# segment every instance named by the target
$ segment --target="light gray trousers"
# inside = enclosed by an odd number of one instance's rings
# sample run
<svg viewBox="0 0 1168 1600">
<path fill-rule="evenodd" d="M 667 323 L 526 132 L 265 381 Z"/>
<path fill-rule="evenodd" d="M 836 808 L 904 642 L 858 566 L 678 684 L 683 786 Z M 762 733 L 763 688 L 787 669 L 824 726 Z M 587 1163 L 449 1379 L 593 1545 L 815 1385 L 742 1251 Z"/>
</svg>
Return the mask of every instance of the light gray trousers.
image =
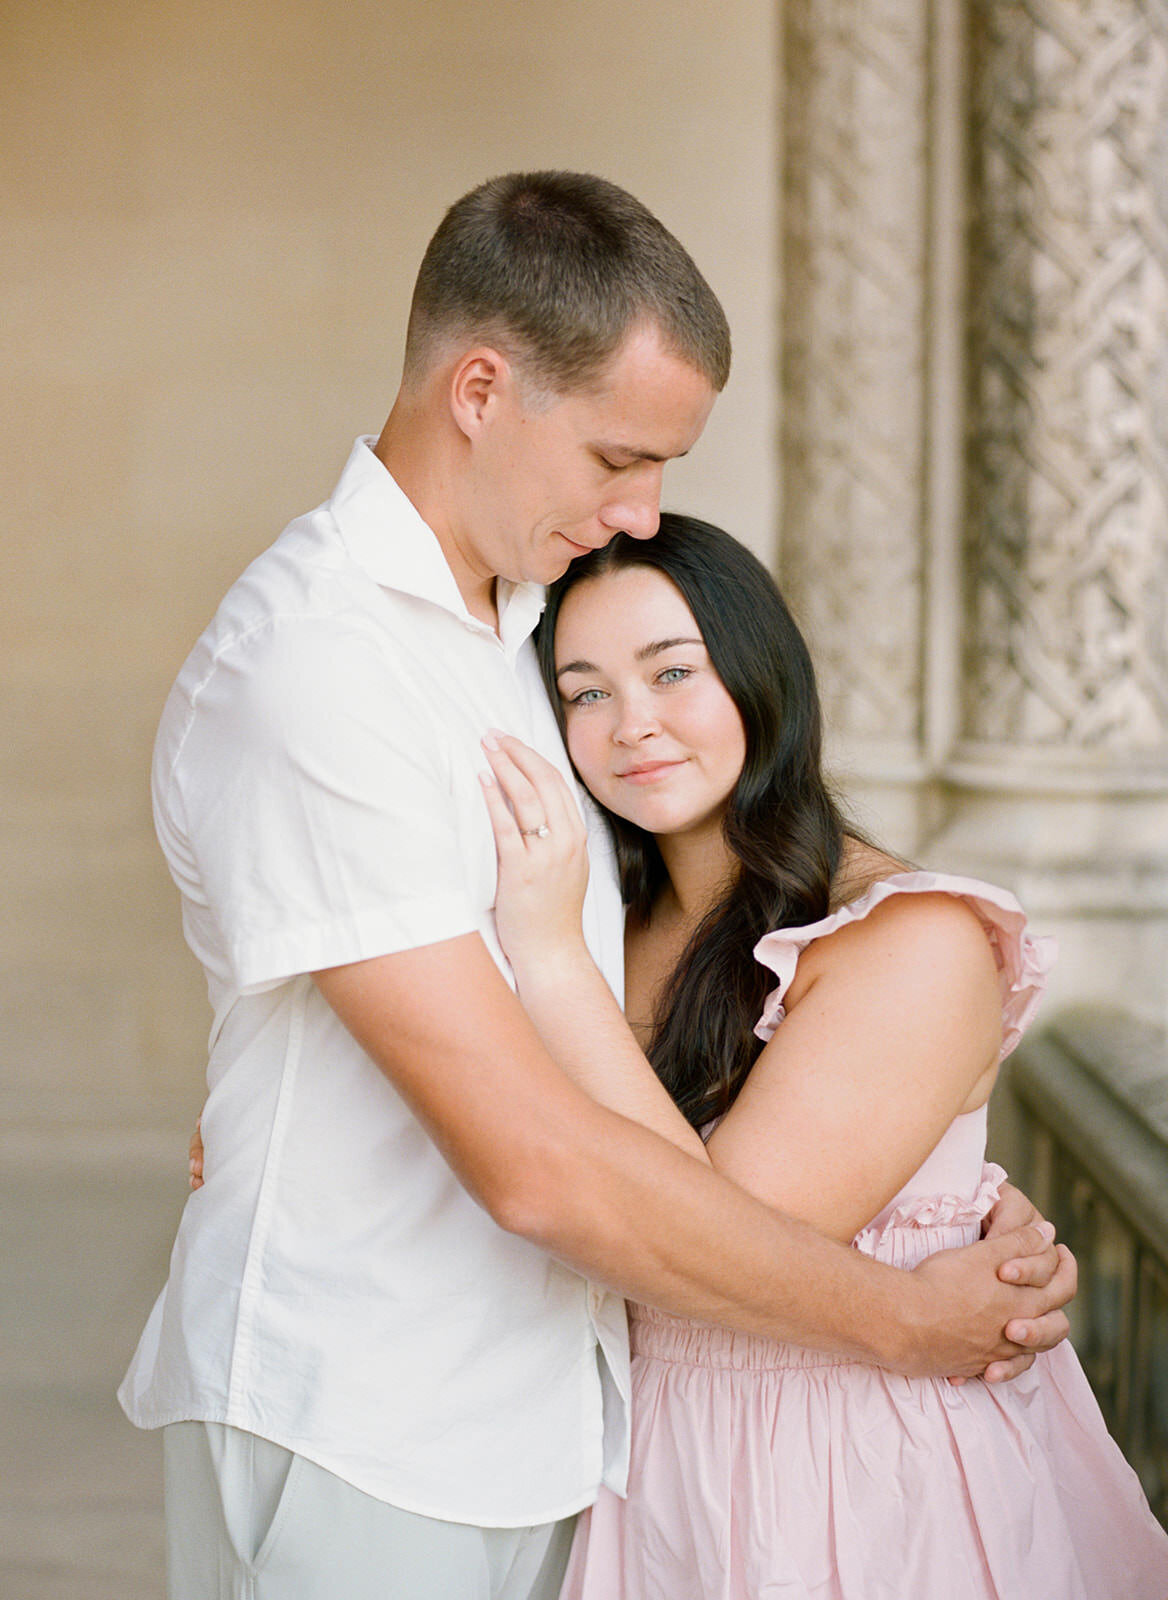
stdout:
<svg viewBox="0 0 1168 1600">
<path fill-rule="evenodd" d="M 168 1600 L 557 1600 L 575 1519 L 527 1528 L 487 1529 L 432 1519 L 395 1508 L 361 1492 L 319 1466 L 271 1442 L 220 1423 L 186 1422 L 164 1428 Z"/>
</svg>

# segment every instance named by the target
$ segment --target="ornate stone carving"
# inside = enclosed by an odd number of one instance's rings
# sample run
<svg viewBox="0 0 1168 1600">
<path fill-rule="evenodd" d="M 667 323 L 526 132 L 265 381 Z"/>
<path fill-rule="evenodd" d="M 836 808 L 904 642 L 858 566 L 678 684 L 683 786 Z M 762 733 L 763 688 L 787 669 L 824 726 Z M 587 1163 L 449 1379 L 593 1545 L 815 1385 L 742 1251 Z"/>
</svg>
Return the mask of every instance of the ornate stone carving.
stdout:
<svg viewBox="0 0 1168 1600">
<path fill-rule="evenodd" d="M 972 239 L 970 410 L 963 727 L 968 741 L 1027 748 L 1051 763 L 1168 779 L 1168 10 L 1161 0 L 991 0 L 969 7 L 973 30 L 974 230 Z"/>
<path fill-rule="evenodd" d="M 813 643 L 830 723 L 848 737 L 881 742 L 902 761 L 920 745 L 923 637 L 922 564 L 928 7 L 919 0 L 788 0 L 785 10 L 785 134 L 783 322 L 783 572 L 785 584 Z"/>
</svg>

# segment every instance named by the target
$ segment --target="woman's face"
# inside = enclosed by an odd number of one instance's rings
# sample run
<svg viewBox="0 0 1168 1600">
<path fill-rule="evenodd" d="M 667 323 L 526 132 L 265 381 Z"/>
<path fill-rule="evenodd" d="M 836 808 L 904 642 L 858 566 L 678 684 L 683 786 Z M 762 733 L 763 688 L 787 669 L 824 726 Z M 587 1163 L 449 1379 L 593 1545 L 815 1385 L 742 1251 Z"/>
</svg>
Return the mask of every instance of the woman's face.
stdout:
<svg viewBox="0 0 1168 1600">
<path fill-rule="evenodd" d="M 635 566 L 580 582 L 570 590 L 559 612 L 555 641 L 557 682 L 565 714 L 568 750 L 586 786 L 604 807 L 657 836 L 684 834 L 720 825 L 726 804 L 740 776 L 746 755 L 745 733 L 739 711 L 714 669 L 691 611 L 674 583 L 654 568 Z"/>
</svg>

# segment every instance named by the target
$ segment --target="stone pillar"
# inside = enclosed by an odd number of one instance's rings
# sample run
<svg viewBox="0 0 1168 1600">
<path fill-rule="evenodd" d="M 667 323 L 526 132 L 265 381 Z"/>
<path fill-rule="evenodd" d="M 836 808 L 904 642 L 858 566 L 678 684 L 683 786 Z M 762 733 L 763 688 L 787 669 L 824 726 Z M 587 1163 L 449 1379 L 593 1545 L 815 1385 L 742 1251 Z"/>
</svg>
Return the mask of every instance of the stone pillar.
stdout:
<svg viewBox="0 0 1168 1600">
<path fill-rule="evenodd" d="M 1168 8 L 1159 0 L 786 0 L 784 11 L 782 450 L 782 578 L 816 652 L 838 772 L 865 820 L 889 845 L 921 860 L 995 877 L 1015 887 L 1040 925 L 1060 934 L 1064 950 L 1055 995 L 1113 1002 L 1161 1024 L 1168 1009 L 1168 53 Z"/>
<path fill-rule="evenodd" d="M 787 0 L 784 10 L 784 63 L 782 299 L 782 473 L 781 570 L 784 586 L 813 646 L 828 715 L 831 749 L 849 790 L 900 848 L 914 849 L 920 835 L 919 795 L 927 773 L 924 717 L 927 350 L 926 234 L 928 218 L 928 6 L 921 0 Z"/>
<path fill-rule="evenodd" d="M 995 872 L 1015 885 L 1036 919 L 1059 932 L 1064 951 L 1058 988 L 1066 997 L 1107 1000 L 1162 1022 L 1168 1009 L 1168 8 L 1141 0 L 988 0 L 969 8 L 972 47 L 968 443 L 958 738 L 943 768 L 949 815 L 929 855 Z"/>
</svg>

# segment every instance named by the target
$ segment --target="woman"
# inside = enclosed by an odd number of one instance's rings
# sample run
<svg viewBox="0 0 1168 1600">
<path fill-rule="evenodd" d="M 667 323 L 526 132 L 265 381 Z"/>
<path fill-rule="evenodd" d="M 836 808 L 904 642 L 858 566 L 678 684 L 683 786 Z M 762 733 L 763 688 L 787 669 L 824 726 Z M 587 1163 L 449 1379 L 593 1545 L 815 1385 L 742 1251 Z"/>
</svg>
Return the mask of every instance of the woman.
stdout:
<svg viewBox="0 0 1168 1600">
<path fill-rule="evenodd" d="M 628 908 L 626 1009 L 643 1057 L 589 1038 L 588 1018 L 571 1012 L 573 977 L 589 966 L 578 915 L 587 868 L 579 815 L 554 770 L 514 739 L 488 737 L 484 786 L 500 857 L 498 925 L 524 1003 L 551 1052 L 597 1098 L 649 1125 L 777 1207 L 896 1266 L 974 1239 L 1005 1174 L 983 1164 L 986 1106 L 999 1065 L 1033 1015 L 1049 958 L 1010 895 L 983 883 L 909 870 L 847 828 L 820 774 L 820 714 L 806 648 L 765 569 L 727 534 L 692 519 L 666 515 L 652 542 L 619 536 L 554 586 L 541 630 L 541 659 L 577 772 L 609 817 Z M 581 1524 L 563 1593 L 566 1600 L 880 1600 L 1163 1600 L 1168 1593 L 1168 1544 L 1106 1429 L 1073 1353 L 1065 1343 L 1008 1386 L 921 1381 L 632 1307 L 634 1454 L 627 1502 L 606 1492 Z"/>
</svg>

